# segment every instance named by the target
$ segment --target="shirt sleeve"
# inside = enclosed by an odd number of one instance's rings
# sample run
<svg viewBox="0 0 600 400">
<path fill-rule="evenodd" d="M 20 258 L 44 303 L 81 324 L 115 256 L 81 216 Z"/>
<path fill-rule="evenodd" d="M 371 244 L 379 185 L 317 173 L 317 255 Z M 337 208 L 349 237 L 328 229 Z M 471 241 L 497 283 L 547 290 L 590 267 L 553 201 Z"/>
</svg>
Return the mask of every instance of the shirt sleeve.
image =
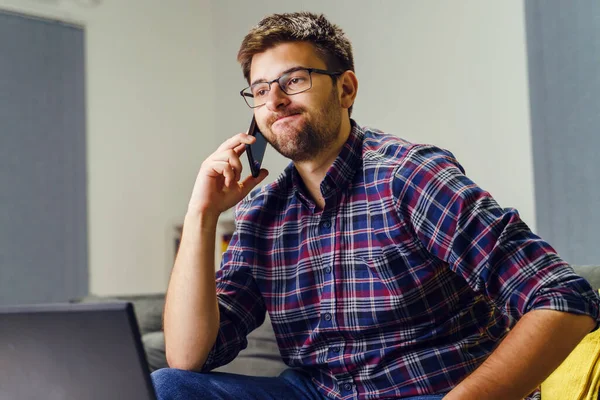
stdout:
<svg viewBox="0 0 600 400">
<path fill-rule="evenodd" d="M 239 352 L 247 347 L 247 335 L 262 324 L 265 319 L 266 309 L 265 305 L 250 268 L 245 261 L 240 247 L 238 234 L 234 233 L 229 245 L 222 258 L 221 267 L 216 275 L 216 288 L 220 317 L 220 325 L 215 344 L 209 353 L 201 372 L 207 372 L 230 362 L 237 356 Z"/>
<path fill-rule="evenodd" d="M 472 289 L 491 298 L 499 309 L 516 321 L 529 310 L 548 309 L 590 316 L 596 320 L 596 330 L 599 322 L 599 297 L 586 280 L 576 274 L 570 266 L 562 260 L 550 245 L 532 232 L 520 218 L 517 210 L 510 208 L 502 209 L 488 192 L 484 191 L 466 176 L 463 169 L 450 152 L 432 146 L 416 145 L 408 154 L 396 171 L 393 183 L 393 190 L 397 200 L 397 209 L 408 221 L 420 241 L 431 254 L 447 263 L 452 270 L 464 278 Z"/>
</svg>

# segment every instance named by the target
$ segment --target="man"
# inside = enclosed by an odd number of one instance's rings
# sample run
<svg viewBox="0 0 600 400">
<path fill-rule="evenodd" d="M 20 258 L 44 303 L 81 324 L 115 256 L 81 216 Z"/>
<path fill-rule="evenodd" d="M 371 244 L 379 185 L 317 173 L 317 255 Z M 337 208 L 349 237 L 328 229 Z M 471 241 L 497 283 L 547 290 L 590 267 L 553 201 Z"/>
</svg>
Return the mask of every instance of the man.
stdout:
<svg viewBox="0 0 600 400">
<path fill-rule="evenodd" d="M 241 133 L 225 141 L 202 165 L 190 200 L 181 243 L 168 289 L 164 318 L 167 358 L 171 368 L 152 373 L 159 399 L 191 398 L 382 399 L 521 399 L 534 391 L 586 334 L 597 327 L 600 302 L 590 286 L 556 255 L 552 248 L 529 230 L 514 209 L 501 209 L 489 194 L 468 179 L 451 153 L 432 146 L 412 144 L 391 135 L 361 127 L 349 117 L 358 88 L 350 44 L 341 30 L 321 16 L 305 13 L 266 16 L 246 37 L 237 56 L 250 87 L 242 92 L 264 136 L 277 151 L 292 161 L 277 181 L 246 195 L 268 175 L 264 169 L 257 178 L 244 178 L 240 158 L 253 137 Z M 263 322 L 268 311 L 283 359 L 291 368 L 276 378 L 207 373 L 232 360 L 246 344 L 246 335 Z M 213 264 L 216 225 L 219 214 L 235 205 L 237 230 L 224 256 L 215 284 Z"/>
</svg>

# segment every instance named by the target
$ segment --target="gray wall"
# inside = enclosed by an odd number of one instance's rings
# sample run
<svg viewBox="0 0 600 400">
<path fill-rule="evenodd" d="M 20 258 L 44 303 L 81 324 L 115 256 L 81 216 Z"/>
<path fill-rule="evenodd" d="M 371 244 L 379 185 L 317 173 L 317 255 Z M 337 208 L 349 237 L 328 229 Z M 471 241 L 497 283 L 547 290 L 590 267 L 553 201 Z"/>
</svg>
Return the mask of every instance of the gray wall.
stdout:
<svg viewBox="0 0 600 400">
<path fill-rule="evenodd" d="M 0 12 L 0 305 L 61 301 L 88 293 L 86 202 L 86 164 L 84 82 L 84 33 L 81 29 L 50 21 L 43 21 Z"/>
<path fill-rule="evenodd" d="M 526 0 L 525 8 L 529 69 L 537 229 L 540 235 L 549 241 L 567 261 L 576 264 L 598 264 L 600 259 L 600 172 L 598 155 L 600 150 L 600 2 L 596 0 L 565 1 L 561 0 Z"/>
</svg>

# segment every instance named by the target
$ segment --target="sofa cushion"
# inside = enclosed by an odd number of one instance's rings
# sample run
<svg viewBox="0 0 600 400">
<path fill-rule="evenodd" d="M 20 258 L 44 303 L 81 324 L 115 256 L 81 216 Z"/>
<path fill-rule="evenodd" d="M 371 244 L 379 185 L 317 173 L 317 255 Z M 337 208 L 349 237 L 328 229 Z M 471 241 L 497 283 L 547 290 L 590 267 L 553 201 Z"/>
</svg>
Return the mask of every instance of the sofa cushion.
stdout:
<svg viewBox="0 0 600 400">
<path fill-rule="evenodd" d="M 258 328 L 249 334 L 247 338 L 248 344 L 247 348 L 241 351 L 235 359 L 231 362 L 214 370 L 216 372 L 233 373 L 252 376 L 277 376 L 287 367 L 282 361 L 274 335 L 268 314 L 264 323 Z M 143 335 L 142 339 L 146 354 L 150 370 L 153 371 L 167 366 L 166 360 L 164 334 L 163 332 L 154 332 Z"/>
<path fill-rule="evenodd" d="M 248 344 L 247 348 L 241 351 L 233 361 L 225 365 L 214 370 L 217 372 L 223 372 L 254 376 L 277 376 L 288 367 L 283 363 L 275 337 L 270 319 L 267 313 L 264 323 L 247 336 Z"/>
<path fill-rule="evenodd" d="M 592 265 L 574 265 L 572 266 L 576 273 L 588 281 L 594 290 L 600 289 L 600 266 Z"/>
<path fill-rule="evenodd" d="M 158 369 L 168 367 L 166 360 L 164 333 L 160 330 L 155 332 L 151 332 L 144 334 L 141 338 L 145 352 L 149 370 L 152 372 Z"/>
<path fill-rule="evenodd" d="M 126 301 L 132 303 L 141 335 L 148 333 L 162 330 L 162 316 L 165 300 L 165 294 L 160 294 L 137 295 L 99 296 L 95 295 L 91 295 L 71 300 L 71 302 L 99 303 L 103 302 Z"/>
</svg>

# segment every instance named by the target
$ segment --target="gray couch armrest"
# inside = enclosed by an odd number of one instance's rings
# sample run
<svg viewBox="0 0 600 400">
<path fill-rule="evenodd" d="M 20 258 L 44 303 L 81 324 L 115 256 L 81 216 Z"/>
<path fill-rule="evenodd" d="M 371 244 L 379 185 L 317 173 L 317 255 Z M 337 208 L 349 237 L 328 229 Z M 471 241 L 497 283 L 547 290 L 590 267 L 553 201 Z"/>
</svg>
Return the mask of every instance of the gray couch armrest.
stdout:
<svg viewBox="0 0 600 400">
<path fill-rule="evenodd" d="M 594 265 L 572 265 L 572 266 L 576 273 L 585 279 L 589 282 L 593 289 L 597 290 L 600 289 L 600 266 Z"/>
</svg>

